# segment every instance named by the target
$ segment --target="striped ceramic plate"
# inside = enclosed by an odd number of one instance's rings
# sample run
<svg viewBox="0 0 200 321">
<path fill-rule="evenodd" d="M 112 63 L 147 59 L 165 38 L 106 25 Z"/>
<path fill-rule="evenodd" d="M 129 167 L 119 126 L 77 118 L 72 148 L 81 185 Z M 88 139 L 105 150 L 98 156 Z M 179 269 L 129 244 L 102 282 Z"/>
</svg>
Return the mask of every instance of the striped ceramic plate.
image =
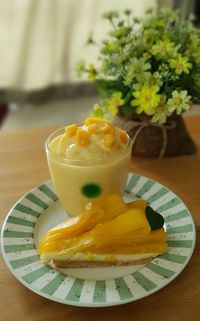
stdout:
<svg viewBox="0 0 200 321">
<path fill-rule="evenodd" d="M 171 191 L 157 182 L 135 174 L 129 174 L 126 190 L 126 198 L 145 198 L 150 205 L 164 216 L 167 231 L 169 238 L 169 252 L 154 259 L 148 264 L 135 267 L 130 267 L 91 269 L 74 269 L 56 270 L 42 264 L 37 250 L 40 239 L 47 230 L 63 220 L 66 216 L 53 190 L 52 183 L 48 182 L 34 189 L 19 200 L 10 211 L 3 226 L 2 235 L 2 251 L 5 262 L 10 270 L 20 282 L 33 291 L 49 299 L 66 304 L 97 307 L 116 305 L 140 299 L 157 291 L 173 280 L 184 268 L 191 257 L 195 243 L 195 227 L 191 216 L 188 210 L 181 200 Z"/>
</svg>

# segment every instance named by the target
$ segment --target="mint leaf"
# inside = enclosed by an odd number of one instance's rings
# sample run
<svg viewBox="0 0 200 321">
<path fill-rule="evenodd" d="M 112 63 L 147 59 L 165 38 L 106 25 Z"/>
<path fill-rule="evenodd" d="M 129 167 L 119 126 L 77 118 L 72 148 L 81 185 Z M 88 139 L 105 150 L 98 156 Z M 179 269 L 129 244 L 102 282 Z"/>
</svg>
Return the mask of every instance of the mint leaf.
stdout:
<svg viewBox="0 0 200 321">
<path fill-rule="evenodd" d="M 164 219 L 161 214 L 160 214 L 155 211 L 149 206 L 147 206 L 145 210 L 146 217 L 151 228 L 151 230 L 154 230 L 162 228 L 164 224 Z"/>
</svg>

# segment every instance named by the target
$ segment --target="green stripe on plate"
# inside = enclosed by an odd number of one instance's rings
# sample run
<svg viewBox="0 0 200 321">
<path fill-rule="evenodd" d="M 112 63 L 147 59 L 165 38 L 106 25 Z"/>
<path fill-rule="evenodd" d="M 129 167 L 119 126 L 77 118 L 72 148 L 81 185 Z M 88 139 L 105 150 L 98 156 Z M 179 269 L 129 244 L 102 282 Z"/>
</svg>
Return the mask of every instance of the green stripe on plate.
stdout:
<svg viewBox="0 0 200 321">
<path fill-rule="evenodd" d="M 147 192 L 151 189 L 151 187 L 155 185 L 155 183 L 153 181 L 149 180 L 141 187 L 141 189 L 137 192 L 137 196 L 141 197 Z"/>
<path fill-rule="evenodd" d="M 19 203 L 13 208 L 19 211 L 35 217 L 39 217 L 40 215 L 40 213 L 22 204 Z"/>
<path fill-rule="evenodd" d="M 160 206 L 156 209 L 156 211 L 161 212 L 165 211 L 179 204 L 181 204 L 181 201 L 177 198 L 176 197 L 172 199 L 166 203 Z"/>
<path fill-rule="evenodd" d="M 31 250 L 36 248 L 35 245 L 36 244 L 30 243 L 28 244 L 19 244 L 5 245 L 4 247 L 5 253 L 11 253 L 20 251 L 24 251 Z"/>
<path fill-rule="evenodd" d="M 168 242 L 167 242 L 169 247 L 187 248 L 191 248 L 193 244 L 193 240 L 168 240 Z"/>
<path fill-rule="evenodd" d="M 48 205 L 44 202 L 38 197 L 32 193 L 28 193 L 30 194 L 27 194 L 25 198 L 27 199 L 38 206 L 44 209 L 48 208 Z"/>
<path fill-rule="evenodd" d="M 189 214 L 187 210 L 186 209 L 182 211 L 175 214 L 170 215 L 165 217 L 165 221 L 166 223 L 180 219 L 182 219 L 189 216 Z"/>
<path fill-rule="evenodd" d="M 161 259 L 172 262 L 176 263 L 183 264 L 187 258 L 187 256 L 178 255 L 174 254 L 166 253 L 167 254 L 162 254 L 160 257 Z"/>
<path fill-rule="evenodd" d="M 7 220 L 8 224 L 9 223 L 25 226 L 34 227 L 35 225 L 35 223 L 31 221 L 25 220 L 25 219 L 12 216 L 9 216 Z"/>
<path fill-rule="evenodd" d="M 53 294 L 64 281 L 66 277 L 66 275 L 59 273 L 61 274 L 59 274 L 45 286 L 41 289 L 41 292 L 45 293 L 49 295 L 53 295 Z"/>
<path fill-rule="evenodd" d="M 116 289 L 118 293 L 121 300 L 127 299 L 133 297 L 133 295 L 130 290 L 129 288 L 125 282 L 123 278 L 117 278 L 119 279 L 115 279 L 115 281 Z"/>
<path fill-rule="evenodd" d="M 24 276 L 23 277 L 24 280 L 29 284 L 33 283 L 35 281 L 53 269 L 47 266 L 42 266 L 42 267 L 34 271 L 29 273 Z"/>
<path fill-rule="evenodd" d="M 106 290 L 105 281 L 96 281 L 94 292 L 93 298 L 93 302 L 106 302 Z"/>
<path fill-rule="evenodd" d="M 171 277 L 175 274 L 175 272 L 166 268 L 165 268 L 153 263 L 150 263 L 146 265 L 146 269 L 147 268 L 156 273 L 164 277 L 165 278 L 169 279 Z"/>
<path fill-rule="evenodd" d="M 56 195 L 47 185 L 44 184 L 40 186 L 37 188 L 41 191 L 47 196 L 54 201 L 57 201 L 58 199 Z"/>
<path fill-rule="evenodd" d="M 27 265 L 35 262 L 40 260 L 40 256 L 39 255 L 36 255 L 32 256 L 19 259 L 13 260 L 10 261 L 11 267 L 12 265 L 13 269 L 16 269 Z"/>
<path fill-rule="evenodd" d="M 136 273 L 135 271 L 132 275 L 137 282 L 139 284 L 143 287 L 145 291 L 149 291 L 157 287 L 157 285 L 150 280 L 141 273 L 138 270 Z"/>
<path fill-rule="evenodd" d="M 66 300 L 73 301 L 77 301 L 75 302 L 79 301 L 81 294 L 82 289 L 84 284 L 84 280 L 80 279 L 76 279 L 73 284 L 71 288 L 66 297 Z"/>
<path fill-rule="evenodd" d="M 129 193 L 130 193 L 132 189 L 136 184 L 140 177 L 141 176 L 136 175 L 132 175 L 126 187 L 125 191 Z"/>
<path fill-rule="evenodd" d="M 147 200 L 150 204 L 151 203 L 157 200 L 163 196 L 168 193 L 168 189 L 164 187 L 161 187 L 157 192 L 150 196 Z"/>
<path fill-rule="evenodd" d="M 188 224 L 186 225 L 185 225 L 174 227 L 167 228 L 167 234 L 172 234 L 183 233 L 192 232 L 193 230 L 193 226 L 192 224 Z"/>
<path fill-rule="evenodd" d="M 33 233 L 29 232 L 13 231 L 8 230 L 4 230 L 3 237 L 6 238 L 33 238 Z"/>
</svg>

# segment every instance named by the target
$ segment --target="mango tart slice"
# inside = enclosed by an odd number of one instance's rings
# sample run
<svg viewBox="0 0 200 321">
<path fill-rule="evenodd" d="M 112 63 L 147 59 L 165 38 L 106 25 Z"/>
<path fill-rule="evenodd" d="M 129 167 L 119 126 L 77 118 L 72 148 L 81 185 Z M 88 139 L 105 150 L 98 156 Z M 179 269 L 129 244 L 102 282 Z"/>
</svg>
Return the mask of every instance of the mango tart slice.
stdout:
<svg viewBox="0 0 200 321">
<path fill-rule="evenodd" d="M 159 254 L 166 252 L 167 244 L 167 235 L 163 228 L 164 220 L 159 219 L 157 225 L 156 218 L 159 214 L 149 207 L 145 200 L 137 200 L 127 204 L 123 200 L 118 194 L 111 194 L 101 199 L 95 201 L 78 216 L 70 218 L 66 220 L 48 232 L 40 243 L 40 254 L 51 252 L 55 252 L 59 255 L 73 254 L 79 252 L 91 252 L 95 253 L 99 251 L 103 253 L 119 253 L 118 251 L 125 253 L 149 253 L 150 249 L 157 254 L 157 249 L 160 248 Z"/>
</svg>

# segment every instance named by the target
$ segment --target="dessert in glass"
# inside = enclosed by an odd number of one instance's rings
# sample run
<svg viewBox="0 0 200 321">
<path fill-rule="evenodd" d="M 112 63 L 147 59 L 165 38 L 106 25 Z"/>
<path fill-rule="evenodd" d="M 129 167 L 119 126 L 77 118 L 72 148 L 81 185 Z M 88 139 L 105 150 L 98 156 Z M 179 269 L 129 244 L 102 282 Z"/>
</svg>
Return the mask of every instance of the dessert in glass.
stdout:
<svg viewBox="0 0 200 321">
<path fill-rule="evenodd" d="M 95 199 L 99 199 L 111 193 L 115 193 L 123 195 L 127 181 L 128 171 L 131 155 L 131 142 L 129 137 L 125 131 L 112 125 L 109 121 L 100 118 L 88 117 L 82 125 L 72 124 L 56 131 L 50 135 L 46 142 L 46 150 L 48 163 L 51 176 L 57 195 L 65 211 L 71 216 L 78 216 L 84 209 L 87 204 Z"/>
</svg>

